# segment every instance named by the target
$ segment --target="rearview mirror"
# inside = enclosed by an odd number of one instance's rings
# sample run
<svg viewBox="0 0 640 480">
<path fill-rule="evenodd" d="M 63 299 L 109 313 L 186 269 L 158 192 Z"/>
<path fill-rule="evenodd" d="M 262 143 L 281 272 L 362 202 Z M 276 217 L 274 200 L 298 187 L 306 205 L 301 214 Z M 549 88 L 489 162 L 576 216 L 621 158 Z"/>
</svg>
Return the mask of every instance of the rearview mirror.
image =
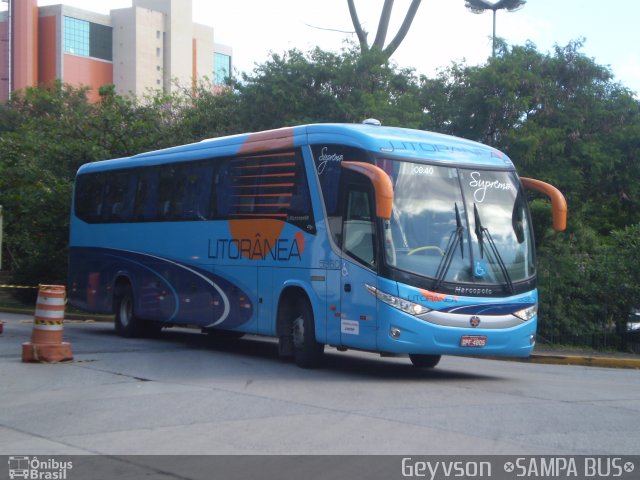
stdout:
<svg viewBox="0 0 640 480">
<path fill-rule="evenodd" d="M 563 231 L 566 229 L 567 207 L 566 201 L 562 193 L 555 187 L 547 183 L 534 179 L 523 177 L 521 177 L 521 181 L 524 187 L 542 193 L 550 198 L 552 206 L 553 228 L 557 231 Z"/>
<path fill-rule="evenodd" d="M 342 161 L 342 167 L 359 173 L 369 178 L 374 188 L 376 204 L 376 216 L 386 220 L 390 220 L 391 216 L 393 200 L 393 187 L 390 179 L 386 172 L 380 168 L 372 164 L 362 162 L 348 161 Z"/>
</svg>

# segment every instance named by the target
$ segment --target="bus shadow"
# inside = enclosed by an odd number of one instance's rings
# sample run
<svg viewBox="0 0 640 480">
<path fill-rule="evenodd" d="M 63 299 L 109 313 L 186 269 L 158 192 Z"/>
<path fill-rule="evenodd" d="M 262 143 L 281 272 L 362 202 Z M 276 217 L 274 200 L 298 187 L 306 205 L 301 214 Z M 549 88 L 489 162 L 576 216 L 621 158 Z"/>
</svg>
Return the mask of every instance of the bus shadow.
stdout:
<svg viewBox="0 0 640 480">
<path fill-rule="evenodd" d="M 458 380 L 473 381 L 489 381 L 504 380 L 505 378 L 469 371 L 447 368 L 447 357 L 445 356 L 439 365 L 432 369 L 415 368 L 407 357 L 400 356 L 392 357 L 382 357 L 375 353 L 341 352 L 331 347 L 326 347 L 322 365 L 318 368 L 306 371 L 310 375 L 322 376 L 327 373 L 337 374 L 348 379 L 355 377 L 394 381 L 454 381 Z M 248 335 L 238 339 L 220 338 L 200 333 L 197 329 L 172 328 L 164 330 L 156 336 L 145 340 L 144 350 L 165 350 L 169 344 L 182 348 L 203 350 L 223 353 L 239 360 L 257 359 L 262 363 L 271 362 L 276 366 L 288 365 L 293 369 L 298 369 L 291 359 L 284 359 L 278 355 L 278 344 L 275 338 Z M 139 339 L 122 339 L 112 330 L 100 330 L 95 334 L 113 337 L 140 345 Z"/>
<path fill-rule="evenodd" d="M 424 369 L 414 367 L 408 358 L 401 356 L 388 358 L 379 356 L 375 354 L 368 354 L 371 358 L 365 358 L 345 352 L 328 351 L 322 368 L 355 376 L 390 381 L 400 381 L 404 382 L 413 380 L 418 381 L 453 381 L 457 380 L 474 381 L 492 381 L 501 380 L 503 378 L 475 372 L 455 370 L 446 367 L 446 357 L 444 357 L 440 364 L 434 368 Z"/>
</svg>

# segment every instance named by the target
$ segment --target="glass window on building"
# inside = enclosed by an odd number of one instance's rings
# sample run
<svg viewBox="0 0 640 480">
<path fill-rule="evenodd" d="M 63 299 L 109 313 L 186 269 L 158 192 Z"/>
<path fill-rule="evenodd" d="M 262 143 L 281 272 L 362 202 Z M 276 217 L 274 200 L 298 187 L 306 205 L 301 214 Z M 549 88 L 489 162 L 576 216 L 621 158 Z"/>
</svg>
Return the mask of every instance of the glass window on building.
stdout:
<svg viewBox="0 0 640 480">
<path fill-rule="evenodd" d="M 214 55 L 214 83 L 218 85 L 224 84 L 226 80 L 230 77 L 231 69 L 231 56 L 216 52 Z"/>
<path fill-rule="evenodd" d="M 65 16 L 63 28 L 64 52 L 76 55 L 98 58 L 104 60 L 112 61 L 112 28 L 108 26 L 98 24 L 70 17 Z"/>
<path fill-rule="evenodd" d="M 65 53 L 70 53 L 83 56 L 89 56 L 90 49 L 89 22 L 70 17 L 64 17 L 64 49 Z"/>
<path fill-rule="evenodd" d="M 89 55 L 92 57 L 110 61 L 113 59 L 112 48 L 112 27 L 93 23 L 90 23 L 90 51 Z"/>
</svg>

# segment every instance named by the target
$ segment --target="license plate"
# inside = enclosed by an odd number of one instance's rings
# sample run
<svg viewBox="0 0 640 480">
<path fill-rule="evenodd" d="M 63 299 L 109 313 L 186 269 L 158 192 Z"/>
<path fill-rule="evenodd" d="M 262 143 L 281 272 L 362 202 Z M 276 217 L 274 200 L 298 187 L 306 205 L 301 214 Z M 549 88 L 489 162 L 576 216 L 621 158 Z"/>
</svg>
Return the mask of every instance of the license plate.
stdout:
<svg viewBox="0 0 640 480">
<path fill-rule="evenodd" d="M 460 346 L 463 347 L 482 347 L 486 346 L 487 336 L 474 336 L 466 335 L 461 337 Z"/>
</svg>

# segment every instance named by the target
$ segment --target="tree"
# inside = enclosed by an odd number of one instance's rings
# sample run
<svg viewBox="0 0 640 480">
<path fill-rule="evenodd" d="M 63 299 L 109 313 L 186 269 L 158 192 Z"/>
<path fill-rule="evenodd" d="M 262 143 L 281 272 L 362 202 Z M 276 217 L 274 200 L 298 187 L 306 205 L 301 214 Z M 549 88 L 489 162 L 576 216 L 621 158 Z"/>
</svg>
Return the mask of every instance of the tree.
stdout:
<svg viewBox="0 0 640 480">
<path fill-rule="evenodd" d="M 368 42 L 368 34 L 363 28 L 359 19 L 355 5 L 354 0 L 347 0 L 350 14 L 360 46 L 361 54 L 365 55 L 372 51 L 378 51 L 383 53 L 382 57 L 385 61 L 390 58 L 400 45 L 406 36 L 414 19 L 421 2 L 421 0 L 412 0 L 402 23 L 398 31 L 392 41 L 385 48 L 392 11 L 394 4 L 394 0 L 385 0 L 384 3 L 375 38 L 370 46 Z"/>
<path fill-rule="evenodd" d="M 640 104 L 630 91 L 614 81 L 609 69 L 598 64 L 580 52 L 581 42 L 572 42 L 564 47 L 556 47 L 552 54 L 541 54 L 533 45 L 501 47 L 496 57 L 483 66 L 470 66 L 455 64 L 435 79 L 424 79 L 421 95 L 422 108 L 429 112 L 426 127 L 447 133 L 491 144 L 507 152 L 516 164 L 521 174 L 548 181 L 565 193 L 570 206 L 570 228 L 581 221 L 604 237 L 612 231 L 640 221 L 640 165 L 636 160 L 640 152 Z"/>
<path fill-rule="evenodd" d="M 108 88 L 103 88 L 103 99 L 97 103 L 88 102 L 85 88 L 75 88 L 58 82 L 47 88 L 31 88 L 15 93 L 7 104 L 3 105 L 0 124 L 0 203 L 4 208 L 6 225 L 5 232 L 5 247 L 10 253 L 8 262 L 14 281 L 25 285 L 52 282 L 66 282 L 67 247 L 69 215 L 73 179 L 78 168 L 85 163 L 128 155 L 168 145 L 172 140 L 168 134 L 162 135 L 158 130 L 168 131 L 159 121 L 162 117 L 161 109 L 138 105 L 134 100 L 120 97 Z"/>
<path fill-rule="evenodd" d="M 353 45 L 339 53 L 327 52 L 317 48 L 307 53 L 293 49 L 281 55 L 275 54 L 266 62 L 256 68 L 252 74 L 243 76 L 243 81 L 236 85 L 239 97 L 238 106 L 241 123 L 245 130 L 252 131 L 313 122 L 360 122 L 365 118 L 375 116 L 386 124 L 419 127 L 423 122 L 424 113 L 420 109 L 418 99 L 418 79 L 411 69 L 399 69 L 380 58 L 382 52 L 373 52 L 362 57 Z"/>
<path fill-rule="evenodd" d="M 488 10 L 492 10 L 493 14 L 493 24 L 492 47 L 492 56 L 495 56 L 496 48 L 496 14 L 497 10 L 505 9 L 510 12 L 515 11 L 521 8 L 526 4 L 526 0 L 499 0 L 494 2 L 486 0 L 465 0 L 465 5 L 472 13 L 481 14 Z"/>
</svg>

